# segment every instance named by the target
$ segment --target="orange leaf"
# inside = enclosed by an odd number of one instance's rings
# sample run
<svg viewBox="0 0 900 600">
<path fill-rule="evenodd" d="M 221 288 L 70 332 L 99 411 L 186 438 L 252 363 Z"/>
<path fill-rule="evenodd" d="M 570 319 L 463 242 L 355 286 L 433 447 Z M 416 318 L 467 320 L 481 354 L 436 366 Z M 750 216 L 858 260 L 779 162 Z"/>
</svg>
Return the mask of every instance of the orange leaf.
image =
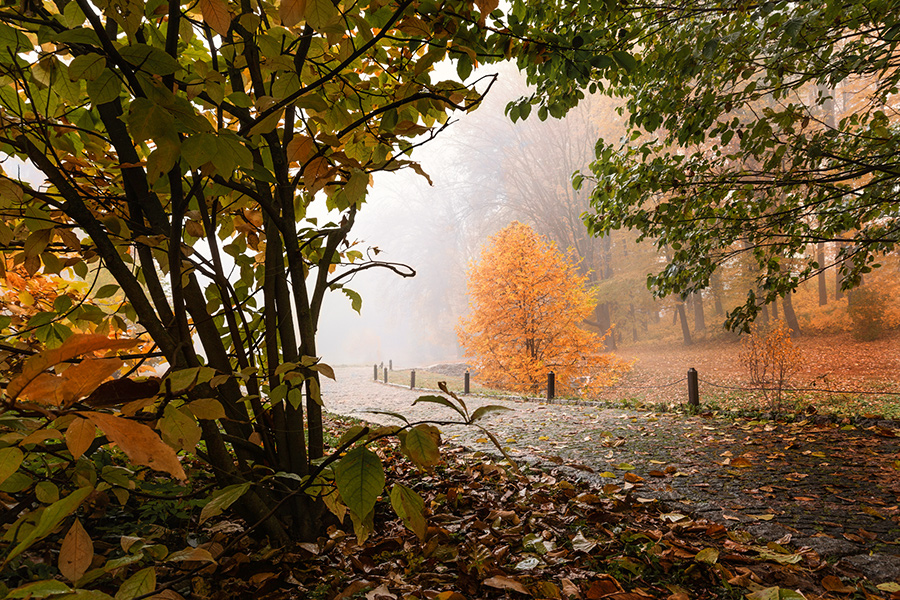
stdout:
<svg viewBox="0 0 900 600">
<path fill-rule="evenodd" d="M 227 3 L 222 0 L 199 0 L 200 8 L 203 19 L 214 31 L 222 36 L 226 36 L 230 27 L 232 16 L 229 10 Z"/>
<path fill-rule="evenodd" d="M 7 389 L 7 397 L 15 399 L 24 388 L 35 378 L 49 368 L 55 365 L 85 354 L 101 350 L 105 350 L 129 348 L 137 344 L 139 340 L 117 339 L 112 339 L 102 335 L 94 334 L 77 334 L 72 336 L 58 348 L 42 352 L 32 357 L 27 361 L 21 374 L 11 381 Z"/>
<path fill-rule="evenodd" d="M 305 163 L 313 153 L 315 148 L 312 138 L 301 135 L 295 135 L 288 144 L 286 150 L 288 160 L 292 162 Z"/>
<path fill-rule="evenodd" d="M 81 412 L 80 415 L 90 420 L 136 464 L 150 467 L 156 470 L 167 472 L 179 479 L 184 480 L 186 476 L 182 466 L 178 460 L 175 451 L 161 440 L 159 436 L 151 429 L 145 425 L 109 414 L 96 412 Z"/>
<path fill-rule="evenodd" d="M 629 473 L 625 473 L 623 477 L 626 482 L 633 483 L 639 483 L 645 480 L 641 477 L 632 473 L 628 472 Z"/>
<path fill-rule="evenodd" d="M 60 547 L 58 567 L 63 576 L 73 582 L 81 578 L 90 566 L 93 560 L 94 552 L 92 540 L 77 518 L 66 535 Z"/>
<path fill-rule="evenodd" d="M 89 447 L 95 438 L 96 434 L 96 428 L 90 421 L 81 418 L 77 418 L 71 422 L 66 430 L 65 437 L 66 445 L 75 460 L 79 459 Z"/>
<path fill-rule="evenodd" d="M 586 596 L 590 600 L 598 600 L 603 597 L 611 594 L 624 591 L 618 581 L 610 575 L 602 574 L 599 578 L 592 582 Z"/>
</svg>

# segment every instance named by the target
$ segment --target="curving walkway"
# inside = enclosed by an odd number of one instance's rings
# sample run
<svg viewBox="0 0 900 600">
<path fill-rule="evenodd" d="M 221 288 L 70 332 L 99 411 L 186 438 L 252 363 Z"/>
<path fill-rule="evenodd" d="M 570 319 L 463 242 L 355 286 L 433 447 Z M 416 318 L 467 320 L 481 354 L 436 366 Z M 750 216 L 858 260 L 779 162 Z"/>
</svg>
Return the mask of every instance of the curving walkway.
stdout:
<svg viewBox="0 0 900 600">
<path fill-rule="evenodd" d="M 464 396 L 470 411 L 487 404 L 502 404 L 512 410 L 490 414 L 482 422 L 504 445 L 515 460 L 567 471 L 568 475 L 588 479 L 599 487 L 614 485 L 640 498 L 663 501 L 666 511 L 742 527 L 760 538 L 812 549 L 823 557 L 839 559 L 850 573 L 856 571 L 876 581 L 900 580 L 900 432 L 889 423 L 868 423 L 852 428 L 840 427 L 823 419 L 790 424 L 660 414 L 577 405 L 555 404 Z M 419 395 L 435 393 L 373 382 L 371 367 L 337 367 L 337 381 L 325 380 L 322 387 L 326 410 L 378 423 L 399 423 L 393 417 L 365 412 L 368 408 L 402 413 L 410 420 L 455 421 L 460 418 L 451 409 L 433 404 L 411 405 Z M 441 427 L 446 440 L 470 449 L 497 453 L 481 431 L 470 427 L 449 424 Z"/>
</svg>

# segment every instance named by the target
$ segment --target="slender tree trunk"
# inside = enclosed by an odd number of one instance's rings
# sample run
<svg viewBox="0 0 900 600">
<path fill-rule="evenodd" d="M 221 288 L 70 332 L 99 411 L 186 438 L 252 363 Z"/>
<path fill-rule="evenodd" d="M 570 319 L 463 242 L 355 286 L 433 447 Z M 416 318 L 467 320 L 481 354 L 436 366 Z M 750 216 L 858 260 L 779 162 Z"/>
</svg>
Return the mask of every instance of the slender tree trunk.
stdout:
<svg viewBox="0 0 900 600">
<path fill-rule="evenodd" d="M 629 303 L 629 309 L 631 318 L 633 339 L 634 343 L 638 341 L 637 323 L 636 314 L 635 308 L 633 303 Z"/>
<path fill-rule="evenodd" d="M 609 333 L 604 341 L 606 351 L 613 351 L 617 349 L 617 346 L 614 333 L 612 330 L 611 313 L 609 303 L 598 303 L 595 309 L 595 317 L 596 321 L 600 326 L 600 331 L 601 335 Z"/>
<path fill-rule="evenodd" d="M 783 299 L 783 304 L 785 319 L 789 328 L 791 329 L 791 336 L 795 337 L 801 334 L 801 331 L 799 322 L 792 304 L 792 293 L 788 292 Z"/>
<path fill-rule="evenodd" d="M 687 347 L 692 344 L 692 338 L 686 315 L 685 307 L 684 303 L 678 303 L 677 308 L 677 314 L 680 321 L 684 343 Z"/>
<path fill-rule="evenodd" d="M 695 325 L 695 331 L 698 332 L 705 331 L 706 327 L 704 309 L 702 294 L 698 292 L 692 295 L 691 300 L 693 304 Z"/>
<path fill-rule="evenodd" d="M 710 284 L 714 302 L 714 314 L 717 316 L 724 314 L 724 310 L 722 302 L 723 288 L 720 274 L 717 272 L 711 276 Z"/>
<path fill-rule="evenodd" d="M 759 321 L 759 325 L 763 328 L 767 328 L 769 324 L 769 311 L 767 305 L 763 305 L 759 313 L 758 317 Z"/>
<path fill-rule="evenodd" d="M 820 270 L 817 276 L 818 290 L 818 302 L 819 306 L 825 306 L 828 302 L 827 283 L 824 270 Z M 817 244 L 817 260 L 820 269 L 823 269 L 825 264 L 825 245 L 822 241 Z"/>
<path fill-rule="evenodd" d="M 777 298 L 776 301 L 772 302 L 770 306 L 771 306 L 771 315 L 774 320 L 778 320 L 779 318 L 779 311 L 778 307 Z"/>
</svg>

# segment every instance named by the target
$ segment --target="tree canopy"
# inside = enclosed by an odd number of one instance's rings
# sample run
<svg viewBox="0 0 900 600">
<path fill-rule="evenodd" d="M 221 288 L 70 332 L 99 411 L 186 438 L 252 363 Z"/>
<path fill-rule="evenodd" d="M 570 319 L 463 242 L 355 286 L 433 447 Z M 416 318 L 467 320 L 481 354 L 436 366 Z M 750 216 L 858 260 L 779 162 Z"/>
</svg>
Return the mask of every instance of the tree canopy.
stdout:
<svg viewBox="0 0 900 600">
<path fill-rule="evenodd" d="M 528 67 L 538 94 L 509 107 L 513 118 L 526 116 L 536 104 L 541 117 L 563 113 L 587 88 L 624 96 L 631 131 L 624 146 L 609 139 L 600 144 L 589 174 L 596 182 L 589 225 L 599 236 L 621 227 L 634 228 L 668 252 L 668 265 L 648 280 L 661 295 L 676 292 L 685 295 L 708 286 L 715 268 L 747 252 L 758 267 L 757 283 L 742 306 L 730 313 L 729 324 L 741 327 L 763 304 L 786 294 L 823 269 L 839 268 L 845 290 L 855 286 L 898 242 L 897 180 L 898 107 L 898 2 L 889 0 L 874 2 L 823 0 L 814 2 L 721 2 L 647 3 L 591 12 L 598 2 L 580 2 L 572 7 L 515 5 L 513 11 L 547 26 L 547 60 Z M 826 260 L 810 246 L 830 241 L 839 249 Z"/>
<path fill-rule="evenodd" d="M 146 416 L 162 417 L 156 425 L 176 450 L 193 450 L 200 438 L 221 489 L 242 486 L 241 512 L 251 523 L 263 522 L 272 540 L 314 536 L 322 526 L 323 493 L 299 494 L 324 467 L 319 374 L 332 374 L 316 353 L 317 321 L 328 291 L 343 292 L 358 309 L 362 299 L 345 285 L 356 272 L 379 266 L 410 276 L 410 269 L 365 255 L 348 237 L 375 172 L 417 167 L 408 154 L 442 129 L 453 111 L 474 109 L 492 78 L 463 84 L 482 55 L 501 55 L 509 36 L 490 33 L 486 25 L 496 1 L 334 3 L 329 0 L 288 0 L 273 3 L 242 0 L 88 2 L 77 0 L 9 5 L 0 9 L 0 153 L 7 158 L 0 182 L 0 248 L 7 289 L 0 330 L 18 344 L 7 348 L 18 361 L 44 344 L 53 349 L 76 333 L 140 337 L 145 347 L 119 373 L 135 385 L 135 375 L 149 375 L 144 361 L 163 359 L 163 381 L 147 392 Z M 59 402 L 38 401 L 30 427 L 55 427 L 84 393 Z M 458 79 L 435 78 L 434 66 L 447 58 L 456 64 Z M 378 485 L 347 501 L 364 512 Z M 191 402 L 214 401 L 215 410 L 191 410 Z M 370 463 L 373 455 L 360 451 L 347 454 Z M 7 410 L 17 405 L 16 393 L 3 398 Z M 107 397 L 100 415 L 118 403 Z M 56 364 L 36 361 L 41 370 Z M 172 425 L 184 435 L 169 436 Z"/>
<path fill-rule="evenodd" d="M 596 299 L 587 286 L 588 276 L 577 274 L 578 262 L 571 253 L 567 256 L 524 224 L 514 222 L 487 240 L 479 261 L 470 267 L 468 283 L 470 314 L 460 320 L 458 331 L 460 342 L 472 359 L 480 380 L 487 384 L 534 394 L 546 385 L 548 371 L 553 371 L 561 388 L 579 389 L 587 385 L 604 385 L 621 365 L 610 355 L 602 354 L 602 336 L 582 328 L 582 323 L 593 311 Z"/>
</svg>

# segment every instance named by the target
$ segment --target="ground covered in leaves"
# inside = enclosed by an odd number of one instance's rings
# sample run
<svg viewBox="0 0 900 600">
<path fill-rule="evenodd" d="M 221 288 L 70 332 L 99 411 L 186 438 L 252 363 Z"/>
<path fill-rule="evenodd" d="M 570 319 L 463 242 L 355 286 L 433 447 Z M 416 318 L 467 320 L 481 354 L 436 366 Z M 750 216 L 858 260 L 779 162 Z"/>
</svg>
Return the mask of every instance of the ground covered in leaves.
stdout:
<svg viewBox="0 0 900 600">
<path fill-rule="evenodd" d="M 387 445 L 378 450 L 386 462 L 390 479 L 412 487 L 424 498 L 429 524 L 424 539 L 419 539 L 396 519 L 384 500 L 376 505 L 377 534 L 362 542 L 342 528 L 333 527 L 317 541 L 284 550 L 256 546 L 245 540 L 227 554 L 216 554 L 239 535 L 240 523 L 218 522 L 207 533 L 211 538 L 204 544 L 219 562 L 170 590 L 185 597 L 225 599 L 238 598 L 301 598 L 339 600 L 364 597 L 368 600 L 518 598 L 642 600 L 648 598 L 745 598 L 760 600 L 775 598 L 900 598 L 900 585 L 888 583 L 878 587 L 826 563 L 812 550 L 797 552 L 777 543 L 761 543 L 745 532 L 728 530 L 721 524 L 661 510 L 658 503 L 642 501 L 629 485 L 610 484 L 600 487 L 574 482 L 552 471 L 529 469 L 519 473 L 489 461 L 485 456 L 451 449 L 444 464 L 429 473 L 414 470 Z"/>
</svg>

